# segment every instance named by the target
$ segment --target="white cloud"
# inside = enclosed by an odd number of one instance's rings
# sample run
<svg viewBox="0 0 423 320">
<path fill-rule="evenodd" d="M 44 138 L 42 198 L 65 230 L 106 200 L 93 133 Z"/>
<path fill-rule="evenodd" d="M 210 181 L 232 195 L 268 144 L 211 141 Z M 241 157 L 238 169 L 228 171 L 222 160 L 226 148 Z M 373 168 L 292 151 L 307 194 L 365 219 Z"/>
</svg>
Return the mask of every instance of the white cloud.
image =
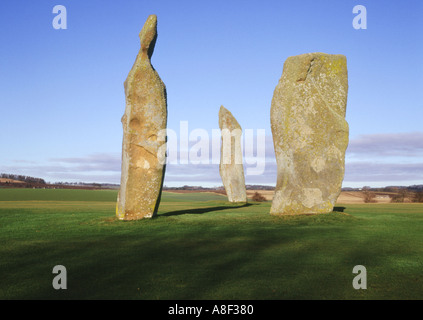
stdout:
<svg viewBox="0 0 423 320">
<path fill-rule="evenodd" d="M 64 158 L 56 158 L 50 159 L 42 163 L 36 162 L 23 162 L 18 160 L 14 160 L 14 164 L 2 166 L 0 170 L 9 173 L 19 174 L 42 178 L 47 181 L 54 182 L 64 181 L 71 182 L 88 182 L 111 183 L 119 183 L 120 179 L 120 167 L 121 165 L 120 154 L 112 153 L 95 153 L 84 157 Z"/>
<path fill-rule="evenodd" d="M 419 184 L 423 184 L 423 163 L 391 163 L 369 162 L 353 162 L 347 164 L 344 182 L 351 182 L 402 182 L 409 181 L 411 185 L 415 183 Z"/>
<path fill-rule="evenodd" d="M 404 184 L 423 184 L 423 164 L 421 160 L 423 156 L 423 133 L 419 132 L 414 133 L 380 134 L 364 135 L 351 140 L 347 151 L 345 181 L 344 185 L 352 183 L 365 185 L 374 182 L 390 184 L 397 182 Z M 20 174 L 43 178 L 47 181 L 56 182 L 54 181 L 116 183 L 120 183 L 121 157 L 120 153 L 95 153 L 80 157 L 64 158 L 52 158 L 42 163 L 23 160 L 16 160 L 10 165 L 1 167 L 1 172 Z M 193 185 L 214 186 L 222 184 L 219 172 L 219 165 L 211 161 L 212 152 L 210 152 L 210 164 L 189 164 L 172 163 L 167 165 L 165 179 L 165 185 L 181 185 L 188 184 Z M 246 175 L 246 184 L 258 184 L 275 185 L 277 170 L 273 146 L 272 136 L 265 136 L 265 153 L 261 155 L 253 153 L 258 161 L 265 161 L 265 166 L 263 174 L 257 175 Z M 244 171 L 256 165 L 244 163 Z M 257 150 L 257 140 L 254 140 L 254 150 Z"/>
<path fill-rule="evenodd" d="M 347 183 L 364 184 L 390 185 L 395 184 L 400 185 L 423 184 L 423 164 L 421 160 L 423 157 L 423 132 L 412 132 L 408 133 L 396 133 L 374 134 L 362 135 L 357 138 L 350 141 L 347 151 L 346 158 L 346 169 L 344 181 Z"/>
<path fill-rule="evenodd" d="M 374 134 L 362 135 L 357 138 L 350 141 L 347 151 L 347 155 L 356 157 L 371 156 L 384 157 L 388 156 L 393 157 L 423 157 L 423 132 L 412 132 L 408 133 L 400 133 L 378 134 Z"/>
</svg>

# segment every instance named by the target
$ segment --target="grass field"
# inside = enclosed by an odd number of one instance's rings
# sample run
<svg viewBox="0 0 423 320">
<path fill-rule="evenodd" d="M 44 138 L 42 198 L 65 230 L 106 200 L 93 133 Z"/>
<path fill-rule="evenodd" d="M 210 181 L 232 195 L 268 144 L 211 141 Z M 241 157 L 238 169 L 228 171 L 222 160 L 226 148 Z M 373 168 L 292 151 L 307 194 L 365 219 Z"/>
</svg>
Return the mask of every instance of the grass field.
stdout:
<svg viewBox="0 0 423 320">
<path fill-rule="evenodd" d="M 208 193 L 173 194 L 164 192 L 157 219 L 127 222 L 115 220 L 116 191 L 0 189 L 0 299 L 267 299 L 423 299 L 423 204 L 339 204 L 337 209 L 345 211 L 321 215 L 273 217 L 269 215 L 270 203 L 251 203 L 246 206 L 230 205 L 224 196 Z M 54 290 L 52 285 L 54 265 L 64 265 L 67 270 L 67 290 Z M 351 283 L 356 275 L 351 272 L 355 265 L 364 265 L 367 269 L 367 290 L 355 290 Z"/>
</svg>

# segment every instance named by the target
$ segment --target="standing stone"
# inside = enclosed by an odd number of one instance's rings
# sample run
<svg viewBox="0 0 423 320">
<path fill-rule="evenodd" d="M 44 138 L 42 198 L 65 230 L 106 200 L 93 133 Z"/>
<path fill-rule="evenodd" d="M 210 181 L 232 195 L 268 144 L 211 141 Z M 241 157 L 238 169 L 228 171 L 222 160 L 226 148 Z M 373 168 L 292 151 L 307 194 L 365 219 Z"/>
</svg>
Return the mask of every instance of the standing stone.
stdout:
<svg viewBox="0 0 423 320">
<path fill-rule="evenodd" d="M 126 109 L 122 118 L 123 132 L 121 184 L 117 202 L 116 215 L 120 220 L 133 220 L 153 217 L 157 212 L 161 195 L 165 170 L 166 127 L 167 123 L 167 107 L 166 88 L 150 62 L 157 36 L 157 19 L 156 15 L 150 15 L 140 33 L 141 48 L 124 84 L 126 103 Z"/>
<path fill-rule="evenodd" d="M 326 213 L 331 212 L 340 193 L 344 174 L 345 153 L 348 143 L 349 126 L 345 119 L 348 87 L 348 83 L 346 57 L 342 55 L 333 55 L 321 53 L 311 53 L 290 57 L 285 61 L 282 76 L 274 92 L 271 107 L 271 125 L 277 164 L 277 183 L 270 213 L 275 214 Z"/>
<path fill-rule="evenodd" d="M 246 203 L 247 199 L 243 166 L 241 143 L 242 128 L 232 114 L 225 108 L 221 105 L 219 112 L 219 125 L 222 135 L 221 156 L 219 169 L 223 184 L 230 202 L 241 203 Z"/>
</svg>

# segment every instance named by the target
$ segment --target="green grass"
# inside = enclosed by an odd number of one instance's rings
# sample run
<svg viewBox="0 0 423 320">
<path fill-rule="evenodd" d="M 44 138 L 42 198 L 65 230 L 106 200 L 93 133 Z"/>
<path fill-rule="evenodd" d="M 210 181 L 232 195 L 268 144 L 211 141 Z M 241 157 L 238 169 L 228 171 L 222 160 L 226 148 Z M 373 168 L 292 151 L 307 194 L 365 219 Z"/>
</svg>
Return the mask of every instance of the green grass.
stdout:
<svg viewBox="0 0 423 320">
<path fill-rule="evenodd" d="M 423 299 L 423 263 L 423 204 L 394 204 L 344 205 L 345 211 L 327 214 L 277 217 L 269 216 L 270 203 L 252 203 L 247 206 L 231 205 L 223 196 L 205 193 L 187 194 L 164 193 L 158 217 L 154 219 L 128 222 L 115 220 L 116 191 L 0 189 L 0 299 Z M 354 275 L 352 270 L 355 265 L 364 265 L 367 269 L 368 290 L 356 290 L 351 286 Z M 52 268 L 60 264 L 67 268 L 68 290 L 54 290 Z"/>
</svg>

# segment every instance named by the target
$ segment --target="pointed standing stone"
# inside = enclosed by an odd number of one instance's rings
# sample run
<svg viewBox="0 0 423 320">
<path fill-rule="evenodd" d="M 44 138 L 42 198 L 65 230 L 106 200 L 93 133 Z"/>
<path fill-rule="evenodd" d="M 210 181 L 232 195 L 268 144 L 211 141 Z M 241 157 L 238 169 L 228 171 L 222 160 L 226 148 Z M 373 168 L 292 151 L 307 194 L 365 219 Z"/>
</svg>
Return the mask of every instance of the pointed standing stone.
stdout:
<svg viewBox="0 0 423 320">
<path fill-rule="evenodd" d="M 282 76 L 274 92 L 271 108 L 271 125 L 278 170 L 277 175 L 277 183 L 270 213 L 273 214 L 326 213 L 332 211 L 341 190 L 344 173 L 345 152 L 348 144 L 349 127 L 345 119 L 348 87 L 347 66 L 345 56 L 320 53 L 310 53 L 291 57 L 285 61 Z"/>
<path fill-rule="evenodd" d="M 221 157 L 219 169 L 223 184 L 230 202 L 242 203 L 246 203 L 247 199 L 243 166 L 241 144 L 241 140 L 242 128 L 232 114 L 225 108 L 221 105 L 219 112 L 219 125 L 222 134 Z"/>
<path fill-rule="evenodd" d="M 123 132 L 121 184 L 117 202 L 116 215 L 120 220 L 133 220 L 153 217 L 156 213 L 159 205 L 165 170 L 165 160 L 167 113 L 167 105 L 166 88 L 159 76 L 152 66 L 150 62 L 157 36 L 157 19 L 156 15 L 150 15 L 144 25 L 139 35 L 141 43 L 141 48 L 124 84 L 126 103 L 125 113 L 122 118 Z"/>
</svg>

